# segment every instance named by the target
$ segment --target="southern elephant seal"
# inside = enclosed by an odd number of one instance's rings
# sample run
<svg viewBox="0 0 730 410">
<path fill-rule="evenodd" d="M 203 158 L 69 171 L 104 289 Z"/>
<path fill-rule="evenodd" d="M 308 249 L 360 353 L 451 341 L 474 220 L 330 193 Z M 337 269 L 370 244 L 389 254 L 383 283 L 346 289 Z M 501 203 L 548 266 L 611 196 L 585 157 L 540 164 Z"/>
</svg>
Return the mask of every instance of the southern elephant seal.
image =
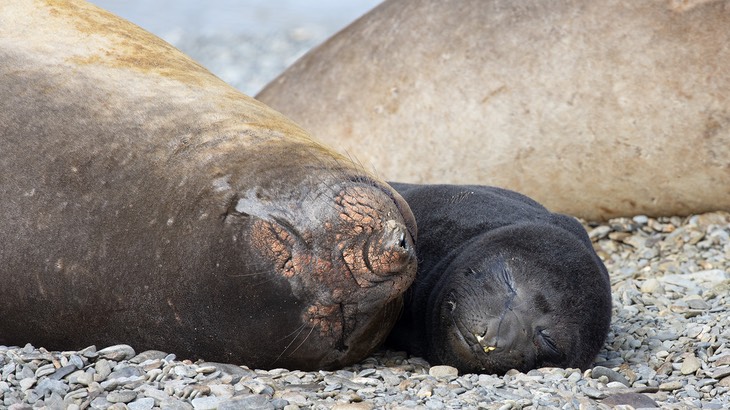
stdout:
<svg viewBox="0 0 730 410">
<path fill-rule="evenodd" d="M 331 368 L 361 360 L 385 339 L 402 304 L 402 295 L 415 275 L 414 220 L 405 202 L 389 186 L 314 140 L 302 129 L 278 113 L 233 89 L 171 46 L 139 28 L 81 0 L 17 1 L 0 3 L 0 249 L 0 344 L 31 343 L 54 349 L 81 348 L 90 344 L 128 343 L 139 349 L 160 349 L 187 356 L 245 364 L 252 367 Z"/>
<path fill-rule="evenodd" d="M 573 217 L 550 212 L 534 201 L 518 193 L 493 187 L 480 186 L 392 184 L 410 205 L 419 227 L 419 237 L 416 245 L 419 264 L 417 279 L 406 294 L 404 311 L 387 342 L 391 346 L 426 358 L 433 364 L 449 364 L 465 372 L 503 373 L 512 368 L 525 372 L 534 368 L 549 366 L 587 369 L 606 340 L 611 318 L 611 289 L 607 270 L 595 252 L 585 230 Z"/>
<path fill-rule="evenodd" d="M 491 184 L 522 192 L 555 211 L 594 220 L 631 215 L 681 215 L 712 210 L 730 210 L 730 96 L 730 29 L 730 0 L 668 0 L 608 1 L 388 0 L 295 63 L 257 96 L 337 149 L 344 150 L 388 180 L 425 183 Z"/>
</svg>

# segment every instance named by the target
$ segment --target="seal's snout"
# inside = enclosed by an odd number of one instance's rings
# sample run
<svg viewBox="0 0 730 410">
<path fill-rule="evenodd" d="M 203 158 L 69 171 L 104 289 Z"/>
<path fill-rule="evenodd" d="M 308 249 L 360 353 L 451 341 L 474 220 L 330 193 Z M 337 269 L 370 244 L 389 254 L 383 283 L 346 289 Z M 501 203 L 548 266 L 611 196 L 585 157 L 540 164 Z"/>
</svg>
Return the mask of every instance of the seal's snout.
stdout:
<svg viewBox="0 0 730 410">
<path fill-rule="evenodd" d="M 522 322 L 516 315 L 506 315 L 500 318 L 495 318 L 489 321 L 482 334 L 477 333 L 474 334 L 480 348 L 484 353 L 499 352 L 503 352 L 508 353 L 520 347 L 518 346 L 525 337 L 526 331 Z"/>
<path fill-rule="evenodd" d="M 487 332 L 486 330 L 482 335 L 475 333 L 474 335 L 481 349 L 486 353 L 491 352 L 495 350 L 499 347 L 504 347 L 504 343 L 499 343 L 498 339 L 494 337 L 490 337 L 486 336 Z"/>
<path fill-rule="evenodd" d="M 405 225 L 400 222 L 393 220 L 388 220 L 383 225 L 382 231 L 373 235 L 367 243 L 365 253 L 365 262 L 369 270 L 374 274 L 384 276 L 398 273 L 408 268 L 408 265 L 413 263 L 415 259 L 414 247 L 409 238 L 409 234 Z"/>
<path fill-rule="evenodd" d="M 395 293 L 400 294 L 409 286 L 415 276 L 416 262 L 416 252 L 414 243 L 415 231 L 415 223 L 408 207 L 397 194 L 375 184 L 358 181 L 355 185 L 346 185 L 335 200 L 339 207 L 340 231 L 356 233 L 338 245 L 343 259 L 354 279 L 362 287 L 370 287 L 379 282 L 387 281 L 396 281 Z"/>
<path fill-rule="evenodd" d="M 398 222 L 394 220 L 388 220 L 384 225 L 384 236 L 390 240 L 385 243 L 386 245 L 404 249 L 404 250 L 408 250 L 409 247 L 406 241 L 407 229 L 403 224 Z"/>
</svg>

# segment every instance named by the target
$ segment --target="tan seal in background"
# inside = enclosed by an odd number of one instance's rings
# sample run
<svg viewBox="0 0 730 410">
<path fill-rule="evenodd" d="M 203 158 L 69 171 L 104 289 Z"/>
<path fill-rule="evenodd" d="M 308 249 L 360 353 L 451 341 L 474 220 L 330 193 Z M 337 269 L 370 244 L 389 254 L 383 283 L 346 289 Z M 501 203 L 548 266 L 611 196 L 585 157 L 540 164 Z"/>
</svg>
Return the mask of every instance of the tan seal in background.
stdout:
<svg viewBox="0 0 730 410">
<path fill-rule="evenodd" d="M 425 1 L 398 0 L 385 2 L 297 62 L 257 96 L 336 148 L 348 154 L 387 179 L 407 182 L 491 184 L 516 190 L 536 199 L 552 210 L 593 219 L 635 214 L 678 215 L 730 208 L 730 1 L 677 1 L 655 0 L 623 1 L 497 1 L 493 0 Z"/>
<path fill-rule="evenodd" d="M 31 1 L 0 2 L 0 284 L 0 344 L 33 345 L 62 350 L 126 343 L 138 350 L 159 349 L 185 357 L 237 363 L 259 368 L 280 367 L 310 369 L 339 367 L 362 359 L 382 342 L 397 318 L 403 293 L 415 276 L 414 221 L 409 208 L 395 191 L 351 162 L 310 138 L 302 129 L 273 110 L 233 89 L 165 42 L 135 26 L 81 0 Z"/>
</svg>

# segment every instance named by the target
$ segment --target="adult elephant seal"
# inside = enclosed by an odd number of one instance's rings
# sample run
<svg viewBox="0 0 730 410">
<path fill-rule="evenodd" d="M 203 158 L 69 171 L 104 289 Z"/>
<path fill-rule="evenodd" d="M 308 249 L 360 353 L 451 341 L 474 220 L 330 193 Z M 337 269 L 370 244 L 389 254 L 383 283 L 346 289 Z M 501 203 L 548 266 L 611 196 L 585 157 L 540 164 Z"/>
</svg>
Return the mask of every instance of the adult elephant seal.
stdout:
<svg viewBox="0 0 730 410">
<path fill-rule="evenodd" d="M 245 364 L 254 367 L 333 368 L 360 360 L 382 342 L 396 319 L 404 293 L 415 275 L 413 215 L 397 193 L 334 152 L 312 140 L 306 132 L 274 111 L 231 88 L 172 47 L 135 26 L 82 1 L 43 1 L 19 0 L 0 4 L 0 284 L 0 344 L 32 343 L 55 349 L 79 348 L 91 344 L 129 343 L 138 349 L 160 349 L 187 356 Z"/>
<path fill-rule="evenodd" d="M 488 184 L 512 189 L 536 199 L 552 210 L 595 220 L 624 215 L 678 215 L 730 208 L 730 84 L 727 68 L 730 64 L 730 0 L 545 1 L 539 0 L 388 0 L 297 62 L 256 96 L 335 147 L 346 151 L 387 179 L 407 182 Z"/>
<path fill-rule="evenodd" d="M 550 212 L 536 202 L 516 192 L 483 186 L 393 184 L 410 205 L 419 227 L 417 247 L 419 266 L 416 280 L 406 295 L 405 308 L 388 341 L 391 346 L 426 358 L 433 364 L 449 364 L 464 372 L 503 373 L 512 368 L 525 372 L 534 368 L 549 366 L 588 368 L 605 341 L 611 319 L 611 291 L 607 270 L 594 251 L 585 230 L 574 218 Z"/>
</svg>

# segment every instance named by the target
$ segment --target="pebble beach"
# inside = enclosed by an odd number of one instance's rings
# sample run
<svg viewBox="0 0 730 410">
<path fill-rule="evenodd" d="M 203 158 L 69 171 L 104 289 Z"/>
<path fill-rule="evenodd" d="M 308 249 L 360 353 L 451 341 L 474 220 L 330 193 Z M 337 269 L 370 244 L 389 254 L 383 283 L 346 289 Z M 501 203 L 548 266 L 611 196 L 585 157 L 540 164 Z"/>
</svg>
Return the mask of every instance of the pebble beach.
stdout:
<svg viewBox="0 0 730 410">
<path fill-rule="evenodd" d="M 39 409 L 122 409 L 139 410 L 162 409 L 330 409 L 347 410 L 392 409 L 605 409 L 659 408 L 668 409 L 730 409 L 730 212 L 713 212 L 685 217 L 650 218 L 642 215 L 599 223 L 583 222 L 596 250 L 610 271 L 613 299 L 613 318 L 606 344 L 589 370 L 543 368 L 524 373 L 513 370 L 504 375 L 460 374 L 450 366 L 432 366 L 423 359 L 392 351 L 381 351 L 358 364 L 335 371 L 306 372 L 295 369 L 259 370 L 231 364 L 194 361 L 162 351 L 136 351 L 132 345 L 90 346 L 78 351 L 49 351 L 40 346 L 0 346 L 0 408 L 12 410 Z M 171 31 L 166 39 L 237 88 L 251 96 L 307 50 L 324 40 L 329 31 L 315 27 L 293 26 L 286 31 L 259 38 L 240 34 L 187 34 Z"/>
</svg>

